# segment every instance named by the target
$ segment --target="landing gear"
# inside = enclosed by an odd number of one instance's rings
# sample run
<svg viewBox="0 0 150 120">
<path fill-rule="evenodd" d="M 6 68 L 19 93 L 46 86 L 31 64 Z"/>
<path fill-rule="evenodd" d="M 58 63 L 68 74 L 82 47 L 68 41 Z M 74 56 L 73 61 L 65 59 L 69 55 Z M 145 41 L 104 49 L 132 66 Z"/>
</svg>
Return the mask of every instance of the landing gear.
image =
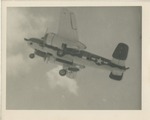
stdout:
<svg viewBox="0 0 150 120">
<path fill-rule="evenodd" d="M 59 72 L 59 73 L 61 76 L 65 76 L 67 74 L 67 70 L 65 69 L 61 69 Z"/>
<path fill-rule="evenodd" d="M 62 46 L 62 50 L 58 50 L 57 53 L 57 54 L 59 57 L 63 57 L 65 54 L 65 52 L 64 52 L 67 47 L 67 45 L 63 43 Z"/>
<path fill-rule="evenodd" d="M 62 46 L 62 48 L 63 50 L 67 48 L 67 45 L 63 43 Z"/>
<path fill-rule="evenodd" d="M 28 56 L 32 59 L 36 56 L 34 55 L 36 54 L 32 53 Z"/>
</svg>

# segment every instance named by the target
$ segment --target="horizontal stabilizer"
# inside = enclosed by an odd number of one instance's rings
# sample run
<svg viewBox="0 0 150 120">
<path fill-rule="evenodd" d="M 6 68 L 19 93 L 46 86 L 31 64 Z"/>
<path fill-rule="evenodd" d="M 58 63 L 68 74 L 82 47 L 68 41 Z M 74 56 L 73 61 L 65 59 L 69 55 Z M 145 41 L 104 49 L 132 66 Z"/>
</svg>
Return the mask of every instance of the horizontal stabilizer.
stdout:
<svg viewBox="0 0 150 120">
<path fill-rule="evenodd" d="M 119 74 L 114 74 L 112 71 L 109 76 L 110 78 L 116 80 L 120 81 L 122 79 L 123 75 L 123 74 L 122 72 L 119 76 Z"/>
</svg>

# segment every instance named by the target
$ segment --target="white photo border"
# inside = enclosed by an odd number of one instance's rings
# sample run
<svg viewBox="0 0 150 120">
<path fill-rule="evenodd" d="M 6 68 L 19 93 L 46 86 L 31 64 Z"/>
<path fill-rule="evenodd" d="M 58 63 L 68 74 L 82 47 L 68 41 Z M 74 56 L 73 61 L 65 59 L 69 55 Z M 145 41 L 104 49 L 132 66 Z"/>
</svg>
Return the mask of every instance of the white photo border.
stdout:
<svg viewBox="0 0 150 120">
<path fill-rule="evenodd" d="M 137 120 L 150 119 L 150 94 L 149 96 L 150 90 L 150 77 L 149 73 L 150 69 L 150 62 L 149 64 L 150 58 L 150 13 L 150 2 L 100 2 L 92 1 L 69 1 L 42 1 L 44 2 L 38 1 L 2 1 L 2 46 L 1 44 L 2 50 L 2 119 L 5 120 L 58 120 L 74 120 L 79 119 L 93 120 L 91 119 L 98 120 L 102 119 L 105 120 L 113 120 L 111 119 L 120 120 L 131 120 L 135 119 Z M 142 6 L 142 92 L 141 90 L 142 96 L 142 110 L 6 110 L 6 27 L 7 11 L 7 7 L 40 7 L 38 6 L 42 7 L 55 6 L 53 7 L 64 6 Z"/>
</svg>

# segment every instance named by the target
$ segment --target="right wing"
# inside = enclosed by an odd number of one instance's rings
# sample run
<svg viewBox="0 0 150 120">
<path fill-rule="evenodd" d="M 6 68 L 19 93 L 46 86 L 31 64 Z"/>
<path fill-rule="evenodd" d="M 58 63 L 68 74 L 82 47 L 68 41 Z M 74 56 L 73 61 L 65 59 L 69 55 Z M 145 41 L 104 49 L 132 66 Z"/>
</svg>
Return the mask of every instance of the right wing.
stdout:
<svg viewBox="0 0 150 120">
<path fill-rule="evenodd" d="M 59 27 L 58 32 L 58 36 L 59 36 L 63 38 L 63 42 L 68 44 L 70 43 L 79 48 L 80 49 L 85 49 L 86 47 L 84 44 L 79 41 L 77 30 L 77 27 L 75 15 L 74 13 L 65 8 L 63 8 L 61 13 Z"/>
</svg>

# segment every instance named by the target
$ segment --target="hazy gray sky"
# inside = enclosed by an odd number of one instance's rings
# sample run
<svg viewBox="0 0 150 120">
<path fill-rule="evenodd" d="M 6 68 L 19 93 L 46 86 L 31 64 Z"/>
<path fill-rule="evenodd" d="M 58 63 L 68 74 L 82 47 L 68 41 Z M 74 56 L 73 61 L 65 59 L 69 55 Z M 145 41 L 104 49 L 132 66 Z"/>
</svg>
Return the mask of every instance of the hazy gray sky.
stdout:
<svg viewBox="0 0 150 120">
<path fill-rule="evenodd" d="M 111 59 L 113 51 L 119 42 L 123 42 L 129 45 L 129 51 L 128 58 L 125 64 L 131 68 L 124 73 L 123 80 L 119 82 L 109 79 L 109 72 L 98 69 L 87 67 L 78 73 L 77 79 L 75 80 L 64 77 L 60 77 L 58 72 L 60 68 L 58 65 L 44 63 L 43 59 L 37 57 L 32 60 L 27 57 L 33 51 L 26 43 L 23 39 L 33 37 L 42 37 L 44 34 L 47 26 L 50 32 L 57 32 L 59 20 L 59 16 L 61 8 L 41 8 L 37 7 L 35 8 L 25 7 L 23 8 L 8 8 L 7 19 L 7 109 L 78 109 L 85 109 L 91 110 L 95 109 L 99 110 L 108 109 L 141 109 L 141 7 L 80 7 L 68 8 L 75 13 L 77 21 L 79 40 L 87 46 L 87 51 L 89 51 L 104 57 Z"/>
</svg>

